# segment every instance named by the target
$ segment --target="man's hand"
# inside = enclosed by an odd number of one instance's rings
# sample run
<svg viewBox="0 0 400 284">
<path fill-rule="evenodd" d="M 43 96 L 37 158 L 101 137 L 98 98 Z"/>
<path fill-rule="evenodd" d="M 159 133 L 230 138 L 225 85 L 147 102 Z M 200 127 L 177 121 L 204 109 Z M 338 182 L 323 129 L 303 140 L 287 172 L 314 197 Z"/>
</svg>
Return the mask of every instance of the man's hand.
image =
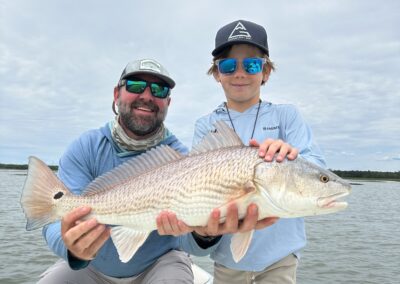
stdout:
<svg viewBox="0 0 400 284">
<path fill-rule="evenodd" d="M 61 225 L 61 230 L 62 238 L 68 250 L 73 256 L 83 260 L 92 260 L 98 251 L 110 236 L 110 229 L 102 224 L 98 224 L 94 218 L 83 221 L 81 219 L 91 211 L 91 207 L 80 207 L 73 210 L 62 218 Z"/>
<path fill-rule="evenodd" d="M 268 139 L 264 140 L 260 145 L 255 139 L 250 139 L 249 145 L 253 147 L 259 147 L 259 156 L 264 158 L 266 161 L 271 162 L 273 161 L 275 155 L 277 154 L 276 159 L 277 162 L 282 162 L 286 158 L 289 160 L 293 160 L 297 158 L 298 154 L 298 150 L 287 143 L 279 139 L 278 140 Z"/>
</svg>

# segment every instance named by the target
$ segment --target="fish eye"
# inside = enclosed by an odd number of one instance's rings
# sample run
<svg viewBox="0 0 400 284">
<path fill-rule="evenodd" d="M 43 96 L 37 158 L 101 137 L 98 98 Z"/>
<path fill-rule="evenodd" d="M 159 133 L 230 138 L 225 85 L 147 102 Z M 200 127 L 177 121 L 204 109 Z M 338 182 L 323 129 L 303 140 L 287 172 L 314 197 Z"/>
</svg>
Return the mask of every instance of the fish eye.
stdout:
<svg viewBox="0 0 400 284">
<path fill-rule="evenodd" d="M 327 183 L 329 181 L 329 177 L 325 175 L 321 175 L 320 177 L 320 181 L 324 183 Z"/>
</svg>

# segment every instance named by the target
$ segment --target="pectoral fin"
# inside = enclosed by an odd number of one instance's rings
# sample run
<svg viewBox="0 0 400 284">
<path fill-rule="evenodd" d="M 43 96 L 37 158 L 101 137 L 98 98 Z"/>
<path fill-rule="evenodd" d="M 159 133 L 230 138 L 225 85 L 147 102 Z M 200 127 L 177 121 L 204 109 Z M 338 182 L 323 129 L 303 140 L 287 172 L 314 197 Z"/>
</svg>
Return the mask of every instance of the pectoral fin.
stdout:
<svg viewBox="0 0 400 284">
<path fill-rule="evenodd" d="M 238 233 L 234 234 L 231 240 L 231 244 L 230 246 L 233 258 L 236 263 L 240 261 L 246 253 L 250 245 L 254 231 L 254 230 L 244 233 Z"/>
<path fill-rule="evenodd" d="M 145 232 L 137 231 L 127 227 L 119 226 L 111 228 L 111 235 L 113 242 L 117 249 L 119 256 L 120 260 L 125 263 L 129 261 L 146 240 L 150 232 Z"/>
</svg>

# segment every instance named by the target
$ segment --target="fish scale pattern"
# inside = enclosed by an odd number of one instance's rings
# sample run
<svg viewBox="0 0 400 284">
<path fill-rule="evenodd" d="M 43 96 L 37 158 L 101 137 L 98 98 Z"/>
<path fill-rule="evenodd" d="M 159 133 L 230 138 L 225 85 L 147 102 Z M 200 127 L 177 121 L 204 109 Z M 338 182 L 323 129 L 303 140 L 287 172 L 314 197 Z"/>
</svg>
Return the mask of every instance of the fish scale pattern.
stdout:
<svg viewBox="0 0 400 284">
<path fill-rule="evenodd" d="M 105 223 L 123 225 L 133 227 L 140 227 L 144 224 L 154 230 L 156 226 L 155 221 L 156 216 L 163 210 L 175 212 L 178 218 L 188 222 L 188 225 L 204 225 L 212 209 L 220 206 L 244 194 L 243 187 L 246 182 L 253 179 L 255 165 L 261 161 L 258 155 L 258 149 L 249 147 L 236 146 L 234 147 L 224 148 L 194 155 L 182 160 L 173 161 L 157 168 L 153 171 L 148 171 L 119 183 L 113 188 L 86 197 L 82 196 L 76 197 L 71 196 L 63 200 L 67 208 L 61 211 L 68 212 L 72 206 L 84 204 L 91 206 L 93 213 L 100 222 Z"/>
</svg>

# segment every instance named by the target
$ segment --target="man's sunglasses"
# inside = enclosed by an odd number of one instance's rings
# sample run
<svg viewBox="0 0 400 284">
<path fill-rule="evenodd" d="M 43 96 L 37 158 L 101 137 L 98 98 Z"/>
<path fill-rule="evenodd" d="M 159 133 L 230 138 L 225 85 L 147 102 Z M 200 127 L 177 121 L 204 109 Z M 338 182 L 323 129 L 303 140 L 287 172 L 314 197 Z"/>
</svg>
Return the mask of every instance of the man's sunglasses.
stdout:
<svg viewBox="0 0 400 284">
<path fill-rule="evenodd" d="M 266 58 L 260 58 L 254 57 L 252 58 L 246 58 L 242 60 L 242 66 L 243 68 L 248 74 L 253 75 L 262 72 L 263 68 L 263 66 L 266 62 Z M 218 66 L 218 69 L 221 74 L 232 74 L 237 70 L 238 60 L 234 58 L 225 58 L 227 59 L 222 59 L 216 60 L 215 64 Z"/>
<path fill-rule="evenodd" d="M 126 91 L 137 94 L 142 94 L 149 85 L 152 96 L 163 99 L 168 97 L 170 94 L 170 87 L 165 84 L 162 83 L 148 82 L 144 80 L 128 79 L 126 79 L 121 82 L 120 86 L 126 85 Z"/>
</svg>

